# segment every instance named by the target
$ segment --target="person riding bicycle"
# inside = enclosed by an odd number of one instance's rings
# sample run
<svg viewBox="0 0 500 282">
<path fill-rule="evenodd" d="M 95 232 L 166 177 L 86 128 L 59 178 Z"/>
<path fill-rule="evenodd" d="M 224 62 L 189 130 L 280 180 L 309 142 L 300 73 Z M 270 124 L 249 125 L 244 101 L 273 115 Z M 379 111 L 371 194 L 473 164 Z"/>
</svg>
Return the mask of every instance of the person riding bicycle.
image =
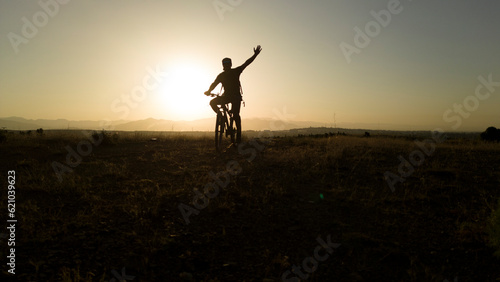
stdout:
<svg viewBox="0 0 500 282">
<path fill-rule="evenodd" d="M 219 74 L 215 80 L 210 86 L 209 90 L 204 93 L 206 95 L 210 95 L 211 91 L 215 89 L 218 84 L 221 82 L 225 92 L 222 95 L 215 98 L 210 101 L 210 105 L 217 114 L 221 114 L 217 106 L 220 105 L 231 103 L 234 120 L 236 122 L 237 130 L 236 142 L 241 143 L 241 123 L 240 110 L 242 98 L 241 91 L 241 84 L 239 78 L 243 70 L 254 61 L 254 59 L 258 56 L 262 49 L 259 44 L 254 50 L 254 55 L 247 60 L 244 64 L 236 68 L 232 68 L 232 62 L 230 58 L 225 58 L 222 60 L 223 72 Z"/>
</svg>

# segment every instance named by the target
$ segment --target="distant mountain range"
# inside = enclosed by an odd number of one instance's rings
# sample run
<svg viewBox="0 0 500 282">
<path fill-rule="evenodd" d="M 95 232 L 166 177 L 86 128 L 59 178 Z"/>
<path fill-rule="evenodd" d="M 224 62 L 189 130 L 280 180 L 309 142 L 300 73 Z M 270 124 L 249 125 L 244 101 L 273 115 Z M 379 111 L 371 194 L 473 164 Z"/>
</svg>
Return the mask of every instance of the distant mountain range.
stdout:
<svg viewBox="0 0 500 282">
<path fill-rule="evenodd" d="M 78 121 L 63 119 L 57 119 L 53 120 L 47 119 L 27 119 L 20 117 L 6 117 L 0 119 L 0 129 L 15 130 L 35 130 L 39 128 L 51 130 L 69 129 L 74 130 L 100 130 L 104 129 L 108 130 L 127 131 L 210 131 L 214 130 L 215 124 L 215 117 L 190 121 L 177 121 L 151 118 L 133 121 L 125 120 L 110 121 L 106 122 L 101 120 L 96 121 L 88 120 Z M 274 131 L 304 128 L 331 128 L 333 132 L 339 129 L 353 129 L 411 131 L 427 131 L 431 129 L 419 128 L 415 128 L 415 126 L 409 126 L 389 124 L 351 123 L 345 122 L 336 124 L 335 126 L 331 123 L 308 121 L 294 121 L 284 122 L 276 119 L 268 118 L 243 118 L 243 131 L 253 130 L 255 131 L 266 130 L 270 130 Z"/>
<path fill-rule="evenodd" d="M 210 118 L 191 121 L 175 121 L 169 120 L 148 118 L 148 119 L 132 121 L 122 120 L 107 122 L 112 125 L 109 128 L 113 130 L 124 131 L 212 131 L 214 128 L 215 118 Z M 48 129 L 71 129 L 100 130 L 104 128 L 105 121 L 93 121 L 89 120 L 77 121 L 62 119 L 51 120 L 47 119 L 27 119 L 20 117 L 8 117 L 4 118 L 0 118 L 0 128 L 4 128 L 8 130 L 35 130 L 39 128 Z M 243 130 L 287 130 L 297 128 L 326 126 L 326 123 L 293 121 L 294 122 L 283 122 L 278 120 L 259 118 L 243 119 Z"/>
</svg>

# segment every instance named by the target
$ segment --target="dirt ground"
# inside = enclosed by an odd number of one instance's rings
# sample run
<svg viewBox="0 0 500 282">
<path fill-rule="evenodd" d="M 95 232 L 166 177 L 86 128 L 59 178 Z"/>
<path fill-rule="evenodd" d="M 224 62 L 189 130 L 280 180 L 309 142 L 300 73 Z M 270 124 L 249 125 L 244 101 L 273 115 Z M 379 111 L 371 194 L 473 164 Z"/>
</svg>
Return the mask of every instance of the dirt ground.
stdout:
<svg viewBox="0 0 500 282">
<path fill-rule="evenodd" d="M 15 241 L 16 269 L 15 278 L 19 281 L 145 281 L 489 281 L 500 281 L 500 259 L 493 255 L 495 249 L 490 246 L 487 232 L 491 214 L 497 207 L 500 191 L 500 147 L 498 143 L 484 143 L 473 140 L 448 140 L 441 143 L 426 142 L 423 150 L 412 139 L 386 137 L 330 136 L 322 138 L 298 137 L 246 140 L 238 149 L 232 148 L 219 154 L 214 151 L 212 138 L 206 137 L 166 137 L 151 141 L 150 136 L 139 136 L 133 138 L 111 137 L 96 145 L 81 137 L 36 137 L 11 139 L 0 145 L 2 175 L 7 179 L 7 171 L 16 170 L 16 212 L 17 224 Z M 0 207 L 7 216 L 7 185 L 4 180 Z M 6 260 L 9 249 L 5 234 L 1 240 L 1 256 Z M 393 183 L 394 193 L 385 177 L 388 171 L 402 180 Z M 415 164 L 397 171 L 403 159 Z M 2 276 L 12 279 L 7 266 L 3 263 Z"/>
</svg>

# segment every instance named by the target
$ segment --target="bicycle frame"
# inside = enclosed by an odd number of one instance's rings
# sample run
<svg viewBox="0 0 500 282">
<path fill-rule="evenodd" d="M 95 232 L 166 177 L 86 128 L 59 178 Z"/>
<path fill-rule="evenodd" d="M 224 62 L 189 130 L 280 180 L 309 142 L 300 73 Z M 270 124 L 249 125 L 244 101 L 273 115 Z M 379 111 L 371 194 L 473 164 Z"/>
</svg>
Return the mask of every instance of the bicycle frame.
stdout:
<svg viewBox="0 0 500 282">
<path fill-rule="evenodd" d="M 234 123 L 234 120 L 232 111 L 228 109 L 228 104 L 222 104 L 224 105 L 219 105 L 220 112 L 222 113 L 222 118 L 224 123 L 224 127 L 223 128 L 226 133 L 226 138 L 228 135 L 230 130 L 231 130 Z"/>
<path fill-rule="evenodd" d="M 231 144 L 235 143 L 236 128 L 234 126 L 234 119 L 232 111 L 228 109 L 228 104 L 224 104 L 219 106 L 220 115 L 219 113 L 217 116 L 215 134 L 215 145 L 217 151 L 221 151 L 223 142 L 222 137 L 225 132 L 225 137 L 231 137 Z"/>
<path fill-rule="evenodd" d="M 236 144 L 236 140 L 237 129 L 235 126 L 234 116 L 232 111 L 233 105 L 231 105 L 231 110 L 227 109 L 229 104 L 222 104 L 218 106 L 218 111 L 216 120 L 215 135 L 215 146 L 217 151 L 220 152 L 223 147 L 222 145 L 223 141 L 222 137 L 226 132 L 225 137 L 231 137 L 231 145 Z M 211 97 L 220 97 L 220 91 L 219 94 L 209 93 L 204 94 Z M 221 90 L 222 93 L 222 87 Z"/>
</svg>

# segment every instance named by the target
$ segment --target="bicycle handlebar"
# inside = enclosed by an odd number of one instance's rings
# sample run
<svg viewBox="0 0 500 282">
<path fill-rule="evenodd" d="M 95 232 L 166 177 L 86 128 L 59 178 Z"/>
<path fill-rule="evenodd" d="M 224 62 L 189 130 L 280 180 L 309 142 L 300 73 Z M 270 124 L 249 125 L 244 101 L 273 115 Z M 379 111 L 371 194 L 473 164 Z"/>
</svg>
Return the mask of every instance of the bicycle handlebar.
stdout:
<svg viewBox="0 0 500 282">
<path fill-rule="evenodd" d="M 218 94 L 210 93 L 206 93 L 209 91 L 203 93 L 207 96 L 214 97 L 220 96 Z"/>
</svg>

